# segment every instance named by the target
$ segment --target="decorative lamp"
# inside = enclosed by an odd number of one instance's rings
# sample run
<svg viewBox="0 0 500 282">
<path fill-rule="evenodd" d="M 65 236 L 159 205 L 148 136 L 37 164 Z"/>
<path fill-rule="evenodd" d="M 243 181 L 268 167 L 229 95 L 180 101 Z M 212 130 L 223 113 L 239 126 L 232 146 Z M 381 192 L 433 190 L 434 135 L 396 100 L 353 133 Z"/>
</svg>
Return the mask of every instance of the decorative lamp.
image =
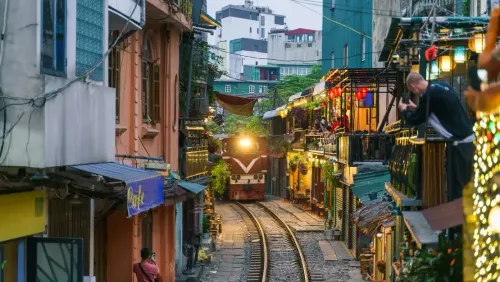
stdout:
<svg viewBox="0 0 500 282">
<path fill-rule="evenodd" d="M 466 59 L 465 57 L 465 53 L 466 51 L 464 46 L 456 46 L 454 52 L 454 61 L 457 63 L 464 63 Z"/>
<path fill-rule="evenodd" d="M 469 49 L 479 54 L 480 52 L 481 54 L 484 49 L 485 45 L 485 39 L 484 34 L 479 33 L 473 34 L 469 40 L 468 46 L 469 44 Z"/>
<path fill-rule="evenodd" d="M 357 92 L 356 90 L 355 96 L 357 101 L 359 101 L 363 98 L 362 95 L 361 91 L 359 89 Z"/>
<path fill-rule="evenodd" d="M 360 89 L 361 93 L 361 97 L 364 98 L 366 97 L 368 90 L 366 87 L 364 87 Z"/>
<path fill-rule="evenodd" d="M 431 61 L 431 74 L 436 75 L 438 75 L 440 72 L 439 68 L 436 62 L 437 61 L 433 61 L 432 63 Z"/>
<path fill-rule="evenodd" d="M 455 65 L 453 61 L 452 63 L 451 57 L 448 55 L 444 55 L 439 57 L 439 65 L 441 70 L 445 72 L 449 72 L 455 68 Z"/>
</svg>

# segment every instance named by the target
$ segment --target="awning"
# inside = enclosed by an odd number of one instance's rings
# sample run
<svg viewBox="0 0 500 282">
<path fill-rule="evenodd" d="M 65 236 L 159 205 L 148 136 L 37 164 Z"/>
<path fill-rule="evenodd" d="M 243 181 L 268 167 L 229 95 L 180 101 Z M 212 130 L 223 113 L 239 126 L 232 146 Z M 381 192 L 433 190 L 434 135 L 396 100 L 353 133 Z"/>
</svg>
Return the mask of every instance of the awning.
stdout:
<svg viewBox="0 0 500 282">
<path fill-rule="evenodd" d="M 405 224 L 410 232 L 418 247 L 420 249 L 424 246 L 430 247 L 434 247 L 438 245 L 439 241 L 439 237 L 437 232 L 433 231 L 431 227 L 423 215 L 421 211 L 404 211 L 402 212 Z M 462 214 L 462 212 L 459 213 Z"/>
<path fill-rule="evenodd" d="M 321 81 L 315 85 L 314 88 L 313 92 L 313 96 L 316 95 L 317 95 L 321 94 L 325 92 L 325 81 Z"/>
<path fill-rule="evenodd" d="M 351 216 L 352 221 L 360 227 L 363 233 L 373 236 L 377 233 L 378 228 L 381 226 L 392 226 L 395 222 L 395 216 L 392 215 L 392 211 L 388 207 L 390 202 L 378 202 L 376 203 L 369 204 L 360 208 L 353 212 Z"/>
<path fill-rule="evenodd" d="M 219 22 L 215 19 L 209 15 L 204 11 L 202 11 L 200 15 L 201 20 L 203 20 L 206 24 L 214 26 L 220 28 L 222 28 L 221 23 Z"/>
<path fill-rule="evenodd" d="M 216 100 L 224 109 L 233 114 L 244 116 L 253 116 L 253 110 L 255 103 L 259 100 L 256 98 L 245 98 L 232 95 L 228 95 L 219 93 L 216 93 Z"/>
<path fill-rule="evenodd" d="M 379 165 L 381 166 L 362 166 L 358 167 L 358 173 L 354 175 L 353 180 L 354 183 L 351 186 L 352 192 L 363 204 L 379 201 L 382 197 L 385 191 L 385 182 L 390 181 L 390 175 L 388 170 L 386 166 Z"/>
<path fill-rule="evenodd" d="M 302 92 L 298 93 L 297 93 L 289 97 L 289 102 L 292 102 L 297 99 L 301 97 L 302 96 Z"/>
<path fill-rule="evenodd" d="M 194 194 L 198 194 L 205 190 L 206 186 L 195 183 L 182 180 L 178 182 L 178 185 L 182 188 Z"/>
<path fill-rule="evenodd" d="M 163 176 L 157 172 L 115 163 L 100 163 L 98 164 L 89 164 L 72 166 L 72 168 L 117 180 L 123 181 L 127 188 L 127 211 L 129 217 L 151 209 L 164 203 L 163 186 Z"/>
<path fill-rule="evenodd" d="M 273 118 L 277 116 L 277 111 L 275 110 L 270 110 L 272 111 L 268 111 L 264 113 L 263 118 L 264 119 L 269 119 Z"/>
<path fill-rule="evenodd" d="M 459 226 L 464 224 L 463 203 L 462 198 L 460 198 L 451 202 L 427 209 L 423 210 L 422 213 L 425 218 L 431 227 L 433 231 L 439 231 L 454 227 Z"/>
</svg>

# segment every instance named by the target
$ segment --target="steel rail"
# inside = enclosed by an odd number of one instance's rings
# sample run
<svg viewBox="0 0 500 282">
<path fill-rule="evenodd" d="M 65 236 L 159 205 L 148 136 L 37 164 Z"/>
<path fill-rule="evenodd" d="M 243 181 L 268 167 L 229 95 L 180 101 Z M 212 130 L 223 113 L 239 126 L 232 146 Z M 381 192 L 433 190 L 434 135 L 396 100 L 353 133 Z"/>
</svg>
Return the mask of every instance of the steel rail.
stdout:
<svg viewBox="0 0 500 282">
<path fill-rule="evenodd" d="M 254 224 L 258 231 L 261 242 L 262 250 L 263 254 L 262 259 L 263 260 L 262 265 L 261 279 L 259 280 L 262 282 L 267 282 L 268 266 L 268 253 L 266 237 L 263 229 L 262 226 L 258 220 L 252 212 L 239 202 L 237 201 L 232 202 L 234 203 L 246 213 Z"/>
<path fill-rule="evenodd" d="M 286 223 L 273 212 L 271 210 L 261 203 L 257 202 L 254 203 L 263 209 L 281 225 L 287 230 L 290 237 L 291 237 L 299 256 L 302 270 L 302 274 L 304 279 L 301 281 L 308 282 L 309 282 L 309 275 L 306 260 L 301 247 L 294 233 Z"/>
</svg>

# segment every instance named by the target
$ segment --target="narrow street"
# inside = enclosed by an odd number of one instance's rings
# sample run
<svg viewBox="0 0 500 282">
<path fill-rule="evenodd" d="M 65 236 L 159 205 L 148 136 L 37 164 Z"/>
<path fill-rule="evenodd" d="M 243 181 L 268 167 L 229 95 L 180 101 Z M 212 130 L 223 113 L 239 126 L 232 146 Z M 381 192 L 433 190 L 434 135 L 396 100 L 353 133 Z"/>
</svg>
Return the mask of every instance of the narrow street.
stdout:
<svg viewBox="0 0 500 282">
<path fill-rule="evenodd" d="M 363 281 L 360 274 L 359 264 L 349 253 L 345 246 L 340 242 L 326 240 L 322 221 L 312 214 L 305 212 L 282 200 L 269 200 L 261 203 L 286 222 L 294 232 L 304 252 L 310 275 L 310 281 L 324 281 L 357 282 Z M 216 203 L 216 211 L 223 219 L 223 231 L 216 240 L 217 250 L 212 254 L 213 258 L 210 264 L 205 265 L 202 280 L 206 282 L 247 281 L 248 267 L 251 255 L 250 250 L 250 236 L 247 232 L 248 228 L 243 219 L 247 215 L 235 207 L 233 202 Z M 294 281 L 289 278 L 270 275 L 268 281 Z M 270 224 L 262 221 L 264 229 Z M 275 227 L 267 227 L 266 234 Z M 256 217 L 262 219 L 262 214 Z"/>
</svg>

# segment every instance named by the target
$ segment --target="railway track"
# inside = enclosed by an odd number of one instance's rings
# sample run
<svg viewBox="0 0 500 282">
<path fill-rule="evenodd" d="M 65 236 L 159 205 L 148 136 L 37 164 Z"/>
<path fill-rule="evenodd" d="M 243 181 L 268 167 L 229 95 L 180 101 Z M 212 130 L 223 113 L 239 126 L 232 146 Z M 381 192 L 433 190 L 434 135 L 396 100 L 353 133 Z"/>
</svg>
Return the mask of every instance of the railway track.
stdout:
<svg viewBox="0 0 500 282">
<path fill-rule="evenodd" d="M 265 282 L 269 281 L 304 282 L 316 281 L 315 277 L 310 278 L 305 258 L 299 243 L 292 230 L 276 215 L 266 207 L 259 203 L 236 203 L 238 207 L 244 211 L 249 217 L 244 220 L 250 230 L 252 224 L 259 233 L 258 240 L 254 232 L 250 231 L 251 240 L 251 262 L 248 281 L 258 281 Z M 261 266 L 261 273 L 258 279 L 256 273 L 258 268 L 257 265 Z"/>
</svg>

